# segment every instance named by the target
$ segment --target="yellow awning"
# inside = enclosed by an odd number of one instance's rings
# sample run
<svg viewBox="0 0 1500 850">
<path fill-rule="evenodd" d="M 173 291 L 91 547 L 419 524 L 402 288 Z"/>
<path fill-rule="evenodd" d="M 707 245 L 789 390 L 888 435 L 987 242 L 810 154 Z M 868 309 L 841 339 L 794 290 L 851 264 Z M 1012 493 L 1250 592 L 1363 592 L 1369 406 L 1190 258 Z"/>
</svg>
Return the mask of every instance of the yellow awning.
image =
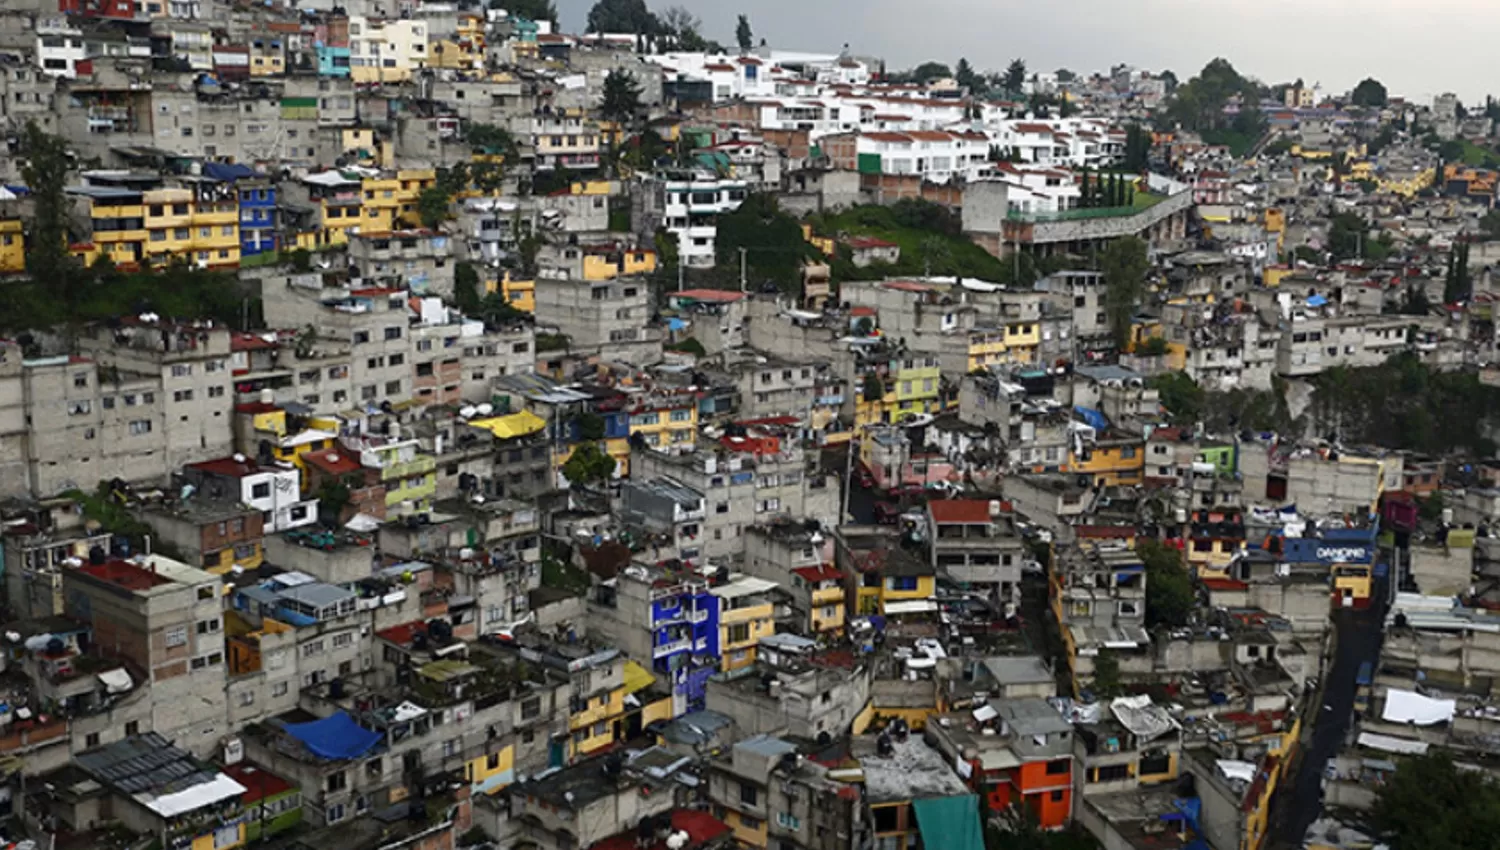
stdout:
<svg viewBox="0 0 1500 850">
<path fill-rule="evenodd" d="M 642 690 L 654 684 L 655 678 L 652 673 L 635 661 L 626 660 L 623 674 L 624 687 L 627 694 L 632 694 Z"/>
<path fill-rule="evenodd" d="M 488 430 L 498 438 L 509 439 L 534 434 L 546 428 L 546 421 L 527 410 L 518 413 L 481 420 L 472 420 L 467 424 Z"/>
</svg>

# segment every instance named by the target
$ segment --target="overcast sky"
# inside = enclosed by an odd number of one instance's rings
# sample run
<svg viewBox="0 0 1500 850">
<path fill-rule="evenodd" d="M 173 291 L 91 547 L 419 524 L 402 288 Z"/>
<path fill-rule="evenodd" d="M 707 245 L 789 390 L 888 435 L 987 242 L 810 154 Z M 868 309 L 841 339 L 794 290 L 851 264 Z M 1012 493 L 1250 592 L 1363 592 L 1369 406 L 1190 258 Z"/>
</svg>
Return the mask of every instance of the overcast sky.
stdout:
<svg viewBox="0 0 1500 850">
<path fill-rule="evenodd" d="M 1172 69 L 1184 81 L 1215 56 L 1225 56 L 1240 72 L 1271 83 L 1299 78 L 1334 92 L 1346 91 L 1366 75 L 1378 78 L 1396 95 L 1427 102 L 1441 91 L 1456 91 L 1466 104 L 1481 103 L 1490 85 L 1500 92 L 1491 46 L 1500 40 L 1500 18 L 1493 0 L 757 0 L 675 0 L 704 20 L 704 35 L 732 45 L 735 15 L 748 12 L 755 35 L 777 48 L 835 52 L 846 41 L 854 54 L 883 56 L 893 70 L 931 59 L 952 65 L 963 55 L 979 69 L 1002 69 L 1014 57 L 1024 58 L 1032 70 L 1095 71 L 1122 62 L 1150 70 Z M 591 0 L 556 0 L 564 28 L 581 32 Z M 654 11 L 674 4 L 666 0 L 646 0 Z"/>
</svg>

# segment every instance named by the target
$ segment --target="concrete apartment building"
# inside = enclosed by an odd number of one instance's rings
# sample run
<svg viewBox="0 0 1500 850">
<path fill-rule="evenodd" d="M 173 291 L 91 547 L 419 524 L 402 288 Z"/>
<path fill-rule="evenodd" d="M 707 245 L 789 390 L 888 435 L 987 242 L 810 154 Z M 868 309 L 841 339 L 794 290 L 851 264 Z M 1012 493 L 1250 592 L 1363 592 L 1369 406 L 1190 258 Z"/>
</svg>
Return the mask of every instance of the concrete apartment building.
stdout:
<svg viewBox="0 0 1500 850">
<path fill-rule="evenodd" d="M 454 291 L 454 265 L 447 235 L 423 229 L 350 233 L 348 248 L 348 261 L 351 273 L 361 287 L 379 286 L 409 288 L 414 295 L 427 295 L 451 299 Z"/>
<path fill-rule="evenodd" d="M 26 429 L 20 440 L 25 452 L 26 475 L 24 485 L 12 475 L 10 493 L 28 493 L 45 498 L 75 488 L 91 490 L 101 481 L 119 478 L 129 482 L 162 482 L 168 473 L 164 393 L 160 376 L 109 372 L 110 381 L 102 383 L 100 365 L 88 359 L 61 356 L 27 360 L 19 371 L 1 372 L 20 384 L 25 413 Z"/>
<path fill-rule="evenodd" d="M 63 593 L 67 615 L 92 623 L 94 646 L 103 656 L 127 660 L 145 675 L 151 691 L 151 728 L 202 757 L 217 749 L 225 732 L 225 651 L 220 577 L 158 555 L 148 555 L 129 560 L 107 560 L 63 572 Z"/>
<path fill-rule="evenodd" d="M 724 352 L 723 369 L 738 391 L 740 400 L 739 414 L 742 419 L 752 420 L 787 416 L 805 420 L 810 428 L 821 428 L 840 413 L 845 401 L 846 381 L 828 361 L 807 356 L 786 358 L 765 354 L 748 348 Z"/>
<path fill-rule="evenodd" d="M 702 527 L 695 540 L 702 558 L 713 560 L 741 552 L 743 532 L 752 526 L 782 516 L 812 518 L 832 528 L 838 516 L 838 489 L 832 476 L 819 473 L 800 448 L 788 442 L 780 451 L 755 453 L 719 447 L 681 452 L 648 450 L 632 453 L 632 478 L 643 480 L 658 478 L 671 479 L 703 497 Z"/>
<path fill-rule="evenodd" d="M 597 355 L 613 360 L 642 365 L 661 359 L 662 335 L 660 329 L 650 324 L 653 313 L 650 286 L 644 281 L 632 279 L 593 281 L 539 277 L 535 284 L 536 320 L 540 327 L 552 327 L 569 339 L 571 352 L 584 355 Z"/>
<path fill-rule="evenodd" d="M 341 369 L 339 365 L 327 366 L 327 377 L 338 384 L 347 379 L 350 389 L 346 391 L 337 386 L 320 393 L 324 404 L 342 406 L 392 404 L 410 399 L 413 380 L 411 364 L 410 313 L 405 289 L 389 288 L 347 289 L 324 289 L 319 286 L 309 287 L 299 280 L 282 287 L 271 285 L 264 287 L 264 311 L 266 323 L 271 327 L 312 328 L 316 347 L 348 348 L 348 366 Z"/>
<path fill-rule="evenodd" d="M 184 324 L 168 322 L 151 313 L 144 317 L 124 320 L 119 328 L 95 326 L 86 330 L 79 338 L 80 349 L 99 363 L 101 377 L 107 382 L 115 376 L 137 375 L 159 382 L 166 470 L 175 470 L 186 464 L 230 455 L 233 443 L 231 418 L 229 414 L 231 387 L 231 333 L 227 328 L 215 327 L 212 323 Z M 109 400 L 101 396 L 101 405 L 109 406 Z"/>
<path fill-rule="evenodd" d="M 110 554 L 112 541 L 110 532 L 89 532 L 70 501 L 59 500 L 40 505 L 28 516 L 7 524 L 0 539 L 7 568 L 4 572 L 5 606 L 17 619 L 39 619 L 61 614 L 64 609 L 61 578 L 65 571 Z"/>
<path fill-rule="evenodd" d="M 1014 525 L 1014 517 L 997 501 L 966 499 L 932 500 L 927 506 L 928 536 L 932 565 L 942 574 L 960 586 L 985 595 L 990 601 L 1002 606 L 1007 613 L 1019 600 L 1022 562 L 1025 558 L 1025 546 Z"/>
</svg>

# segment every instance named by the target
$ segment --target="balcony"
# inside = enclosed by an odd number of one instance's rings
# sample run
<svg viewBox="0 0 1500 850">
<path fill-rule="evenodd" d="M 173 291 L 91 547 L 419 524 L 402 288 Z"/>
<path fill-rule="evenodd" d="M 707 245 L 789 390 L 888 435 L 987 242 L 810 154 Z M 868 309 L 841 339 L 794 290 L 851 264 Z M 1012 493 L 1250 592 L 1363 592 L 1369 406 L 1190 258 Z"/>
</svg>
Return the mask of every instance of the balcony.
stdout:
<svg viewBox="0 0 1500 850">
<path fill-rule="evenodd" d="M 660 659 L 681 652 L 686 651 L 692 648 L 693 642 L 691 638 L 684 638 L 659 645 L 653 648 L 653 659 Z"/>
<path fill-rule="evenodd" d="M 433 473 L 436 467 L 436 459 L 429 456 L 421 456 L 409 461 L 391 463 L 381 466 L 382 480 L 389 481 L 395 479 L 400 479 Z"/>
</svg>

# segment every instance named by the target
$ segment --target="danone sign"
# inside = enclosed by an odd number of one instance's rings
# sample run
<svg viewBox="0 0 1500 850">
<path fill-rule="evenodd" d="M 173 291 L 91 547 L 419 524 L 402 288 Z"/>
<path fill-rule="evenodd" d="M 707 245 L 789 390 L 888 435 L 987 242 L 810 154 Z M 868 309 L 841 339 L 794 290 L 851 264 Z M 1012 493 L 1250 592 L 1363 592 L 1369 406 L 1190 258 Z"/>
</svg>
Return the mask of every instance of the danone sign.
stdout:
<svg viewBox="0 0 1500 850">
<path fill-rule="evenodd" d="M 1370 546 L 1366 545 L 1331 544 L 1317 547 L 1316 554 L 1318 560 L 1331 563 L 1363 563 L 1369 561 L 1371 556 Z"/>
</svg>

